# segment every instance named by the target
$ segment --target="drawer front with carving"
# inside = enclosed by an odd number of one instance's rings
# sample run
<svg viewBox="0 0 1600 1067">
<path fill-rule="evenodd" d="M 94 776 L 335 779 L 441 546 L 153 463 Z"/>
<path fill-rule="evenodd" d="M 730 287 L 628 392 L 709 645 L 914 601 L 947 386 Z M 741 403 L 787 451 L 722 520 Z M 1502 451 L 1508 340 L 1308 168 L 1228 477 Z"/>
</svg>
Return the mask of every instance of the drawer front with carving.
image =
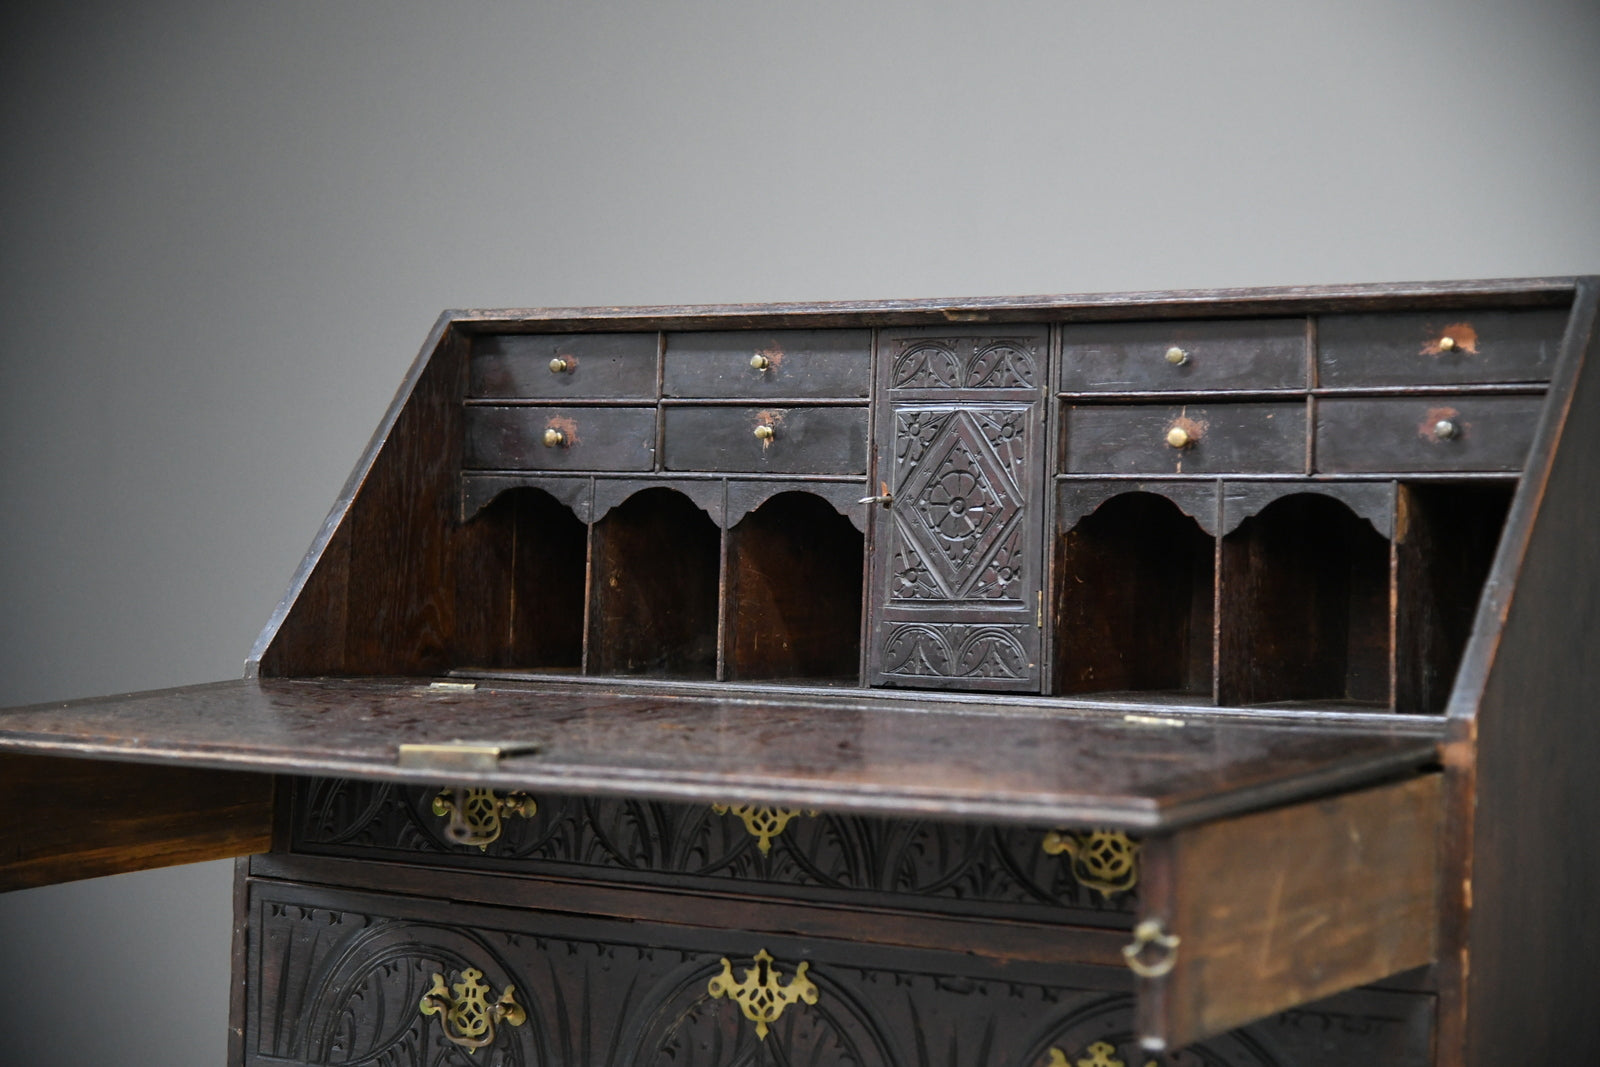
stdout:
<svg viewBox="0 0 1600 1067">
<path fill-rule="evenodd" d="M 1065 392 L 1180 392 L 1217 389 L 1264 390 L 1304 390 L 1308 384 L 1309 368 L 1306 321 L 1302 319 L 1263 319 L 1257 320 L 1070 325 L 1063 328 L 1059 388 Z"/>
<path fill-rule="evenodd" d="M 1113 474 L 1303 473 L 1306 466 L 1306 411 L 1304 403 L 1201 403 L 1174 405 L 1073 405 L 1065 414 L 1065 470 L 1070 473 Z"/>
<path fill-rule="evenodd" d="M 871 374 L 871 333 L 866 330 L 759 330 L 669 333 L 666 338 L 662 390 L 667 397 L 832 398 L 867 398 Z"/>
<path fill-rule="evenodd" d="M 737 804 L 709 806 L 626 799 L 522 794 L 351 780 L 299 779 L 293 793 L 292 848 L 296 853 L 626 883 L 646 880 L 685 892 L 738 891 L 810 900 L 1100 925 L 1129 926 L 1138 897 L 1139 843 L 1124 834 L 882 818 Z"/>
<path fill-rule="evenodd" d="M 653 408 L 617 407 L 471 406 L 466 411 L 466 436 L 464 466 L 468 469 L 646 471 L 653 468 L 655 455 L 656 412 Z"/>
<path fill-rule="evenodd" d="M 810 1063 L 886 1067 L 996 1065 L 1023 1067 L 1205 1064 L 1209 1067 L 1352 1067 L 1374 1063 L 1418 1067 L 1429 1062 L 1432 998 L 1415 994 L 1357 991 L 1217 1037 L 1163 1059 L 1140 1051 L 1133 1036 L 1132 1001 L 1120 976 L 1108 968 L 987 959 L 981 954 L 910 949 L 647 921 L 621 922 L 458 904 L 444 917 L 433 901 L 254 880 L 250 884 L 251 929 L 245 1063 L 448 1065 L 511 1067 L 724 1067 Z"/>
<path fill-rule="evenodd" d="M 650 401 L 656 396 L 657 333 L 630 333 L 535 334 L 483 335 L 473 339 L 469 368 L 469 396 L 483 398 L 568 399 L 599 399 L 620 398 Z"/>
<path fill-rule="evenodd" d="M 787 407 L 695 406 L 669 406 L 664 409 L 664 463 L 666 470 L 754 473 L 865 475 L 866 469 L 867 412 L 864 407 Z"/>
<path fill-rule="evenodd" d="M 1316 469 L 1335 473 L 1456 471 L 1519 472 L 1526 461 L 1543 398 L 1539 396 L 1477 396 L 1470 395 L 1411 398 L 1320 399 L 1316 408 Z"/>
<path fill-rule="evenodd" d="M 1549 380 L 1568 314 L 1563 309 L 1536 310 L 1346 315 L 1325 315 L 1317 321 L 1318 352 L 1317 357 L 1318 385 L 1325 387 L 1396 386 L 1442 384 L 1538 382 Z"/>
</svg>

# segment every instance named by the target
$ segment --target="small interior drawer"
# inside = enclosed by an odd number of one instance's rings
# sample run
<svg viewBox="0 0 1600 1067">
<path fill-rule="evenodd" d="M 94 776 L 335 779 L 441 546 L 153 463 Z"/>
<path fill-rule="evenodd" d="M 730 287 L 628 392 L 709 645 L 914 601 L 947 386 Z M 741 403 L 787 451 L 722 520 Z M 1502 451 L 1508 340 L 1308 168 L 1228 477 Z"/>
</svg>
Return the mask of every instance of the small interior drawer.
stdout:
<svg viewBox="0 0 1600 1067">
<path fill-rule="evenodd" d="M 595 399 L 626 398 L 651 400 L 655 399 L 658 334 L 647 333 L 514 334 L 484 334 L 473 339 L 469 367 L 468 396 L 483 398 L 555 399 Z"/>
<path fill-rule="evenodd" d="M 1070 473 L 1137 474 L 1303 473 L 1306 465 L 1306 409 L 1304 403 L 1216 403 L 1210 404 L 1146 405 L 1085 404 L 1068 406 L 1065 418 L 1065 470 Z"/>
<path fill-rule="evenodd" d="M 1444 384 L 1541 382 L 1549 381 L 1567 318 L 1566 308 L 1533 310 L 1344 315 L 1325 315 L 1317 321 L 1317 383 L 1324 388 Z"/>
<path fill-rule="evenodd" d="M 1126 323 L 1064 326 L 1059 388 L 1065 392 L 1177 392 L 1207 389 L 1304 389 L 1308 383 L 1309 365 L 1305 319 L 1262 319 L 1221 321 Z"/>
<path fill-rule="evenodd" d="M 1344 399 L 1323 398 L 1317 401 L 1315 463 L 1317 471 L 1333 473 L 1460 471 L 1520 471 L 1525 464 L 1544 397 L 1467 395 L 1400 398 Z"/>
<path fill-rule="evenodd" d="M 1177 1048 L 1294 1006 L 1428 964 L 1437 956 L 1439 834 L 1442 815 L 1442 782 L 1439 774 L 1427 774 L 1393 784 L 1189 827 L 1145 842 L 1142 909 L 1128 953 L 1139 978 L 1139 1032 L 1150 1049 Z"/>
<path fill-rule="evenodd" d="M 669 333 L 666 340 L 663 377 L 664 396 L 676 397 L 866 398 L 871 376 L 871 336 L 868 330 L 784 330 L 780 331 L 726 331 Z"/>
<path fill-rule="evenodd" d="M 676 471 L 761 472 L 792 474 L 864 474 L 866 470 L 867 414 L 865 407 L 763 407 L 674 405 L 664 408 L 664 469 Z"/>
<path fill-rule="evenodd" d="M 482 406 L 467 407 L 464 468 L 499 470 L 650 470 L 654 466 L 656 413 L 655 408 L 611 407 Z"/>
</svg>

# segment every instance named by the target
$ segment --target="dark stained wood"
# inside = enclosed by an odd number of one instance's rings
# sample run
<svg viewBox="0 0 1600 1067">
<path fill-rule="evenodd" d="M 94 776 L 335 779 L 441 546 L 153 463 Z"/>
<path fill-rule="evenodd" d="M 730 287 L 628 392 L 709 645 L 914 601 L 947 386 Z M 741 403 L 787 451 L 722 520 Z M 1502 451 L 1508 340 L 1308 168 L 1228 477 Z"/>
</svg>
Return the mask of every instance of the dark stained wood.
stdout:
<svg viewBox="0 0 1600 1067">
<path fill-rule="evenodd" d="M 1037 947 L 1009 960 L 981 947 L 965 953 L 896 945 L 857 936 L 827 937 L 741 926 L 737 907 L 720 928 L 646 918 L 629 922 L 456 903 L 442 923 L 434 900 L 253 878 L 248 880 L 252 918 L 249 973 L 254 1008 L 247 1046 L 254 1062 L 333 1062 L 331 1051 L 362 1058 L 421 1026 L 414 1006 L 436 971 L 455 981 L 464 967 L 478 967 L 495 993 L 511 985 L 531 1016 L 525 1025 L 503 1028 L 492 1051 L 519 1062 L 565 1062 L 606 1067 L 667 1061 L 690 1067 L 753 1062 L 890 1063 L 893 1049 L 928 1050 L 928 1057 L 905 1062 L 1038 1064 L 1049 1061 L 1052 1049 L 1085 1063 L 1103 1045 L 1123 1063 L 1141 1063 L 1126 980 L 1114 968 L 1058 962 L 1081 942 L 1082 930 L 1036 927 Z M 1193 1060 L 1221 1067 L 1342 1067 L 1355 1062 L 1420 1067 L 1429 1062 L 1431 999 L 1411 992 L 1361 992 L 1310 1004 L 1305 1011 L 1211 1039 L 1192 1051 Z M 728 963 L 741 976 L 759 951 L 767 951 L 784 982 L 804 963 L 818 997 L 786 1007 L 763 1042 L 733 1003 L 711 997 L 706 983 Z M 535 1060 L 539 1050 L 553 1047 L 571 1054 Z M 1058 960 L 1031 959 L 1054 947 Z"/>
<path fill-rule="evenodd" d="M 271 848 L 273 781 L 269 775 L 0 753 L 0 892 L 67 881 L 250 854 Z"/>
<path fill-rule="evenodd" d="M 1314 700 L 1389 703 L 1390 555 L 1388 540 L 1340 502 L 1328 496 L 1302 494 L 1282 497 L 1222 538 L 1218 584 L 1218 700 L 1225 705 Z"/>
<path fill-rule="evenodd" d="M 549 494 L 533 487 L 510 489 L 461 527 L 461 568 L 456 582 L 455 643 L 452 659 L 456 663 L 535 670 L 577 670 L 581 666 L 584 634 L 585 582 L 588 534 L 586 525 Z"/>
<path fill-rule="evenodd" d="M 1549 380 L 1567 316 L 1565 307 L 1539 310 L 1415 314 L 1323 315 L 1317 319 L 1317 364 L 1319 383 L 1323 387 L 1536 382 Z"/>
<path fill-rule="evenodd" d="M 1283 318 L 1226 321 L 1121 323 L 1063 327 L 1059 387 L 1064 392 L 1188 392 L 1217 389 L 1305 389 L 1308 385 L 1307 331 L 1304 319 Z M 1175 346 L 1184 353 L 1181 364 L 1169 360 L 1168 351 Z"/>
<path fill-rule="evenodd" d="M 1520 471 L 1526 461 L 1538 415 L 1544 404 L 1543 397 L 1462 395 L 1406 398 L 1319 399 L 1316 403 L 1315 469 L 1331 473 L 1394 473 L 1420 471 Z M 1455 428 L 1450 436 L 1441 437 L 1434 429 L 1443 420 Z"/>
<path fill-rule="evenodd" d="M 1438 908 L 1438 843 L 1442 805 L 1441 777 L 1428 775 L 1393 785 L 1198 826 L 1146 843 L 1146 867 L 1163 869 L 1148 883 L 1140 918 L 1154 918 L 1180 939 L 1171 973 L 1141 980 L 1140 1035 L 1150 1049 L 1179 1048 L 1269 1014 L 1431 962 L 1435 957 Z"/>
<path fill-rule="evenodd" d="M 1513 488 L 1509 485 L 1453 485 L 1421 484 L 1400 486 L 1398 526 L 1395 537 L 1396 571 L 1395 581 L 1396 709 L 1403 712 L 1437 714 L 1445 709 L 1503 527 Z"/>
<path fill-rule="evenodd" d="M 664 409 L 664 468 L 670 471 L 760 472 L 786 474 L 862 474 L 866 473 L 867 413 L 865 407 L 803 406 L 746 407 L 675 405 Z M 772 431 L 769 439 L 756 436 L 760 428 Z"/>
<path fill-rule="evenodd" d="M 1564 308 L 1571 303 L 1577 278 L 1569 276 L 1541 278 L 1090 294 L 741 305 L 690 305 L 667 307 L 605 307 L 462 310 L 447 313 L 447 320 L 469 331 L 664 329 L 810 328 L 838 326 L 896 326 L 982 322 L 1098 321 L 1300 315 L 1320 312 L 1531 307 Z"/>
<path fill-rule="evenodd" d="M 1592 444 L 1600 430 L 1600 339 L 1595 282 L 1586 279 L 1565 343 L 1565 355 L 1552 390 L 1555 402 L 1542 418 L 1525 490 L 1512 506 L 1506 534 L 1450 707 L 1459 740 L 1452 748 L 1452 762 L 1476 769 L 1476 791 L 1458 810 L 1470 857 L 1465 930 L 1453 929 L 1447 946 L 1464 959 L 1465 999 L 1446 1003 L 1443 1055 L 1476 1067 L 1488 1067 L 1514 1055 L 1551 1062 L 1588 1062 L 1600 1051 L 1600 1018 L 1593 1009 L 1600 993 L 1593 962 L 1600 957 L 1600 927 L 1592 919 L 1600 876 L 1600 852 L 1591 846 L 1600 817 L 1600 780 L 1594 755 L 1600 751 L 1600 717 L 1595 714 L 1596 585 L 1600 579 L 1600 473 Z"/>
<path fill-rule="evenodd" d="M 1057 542 L 1054 691 L 1067 694 L 1128 690 L 1187 692 L 1209 702 L 1212 693 L 1213 609 L 1215 539 L 1168 500 L 1145 491 L 1113 497 L 1085 519 L 1062 531 Z M 1217 505 L 1215 486 L 1202 486 L 1210 495 L 1213 514 Z"/>
<path fill-rule="evenodd" d="M 868 330 L 793 331 L 678 332 L 666 334 L 662 392 L 668 397 L 736 397 L 767 398 L 836 397 L 867 398 L 871 375 L 871 336 Z M 755 356 L 765 361 L 764 367 L 751 366 Z"/>
<path fill-rule="evenodd" d="M 656 396 L 658 336 L 655 332 L 635 333 L 539 334 L 481 334 L 472 339 L 468 393 L 469 397 L 558 399 L 625 398 L 652 401 Z M 561 360 L 562 370 L 553 370 L 552 363 Z"/>
<path fill-rule="evenodd" d="M 825 500 L 807 493 L 791 491 L 778 495 L 742 519 L 729 533 L 726 627 L 729 636 L 726 654 L 728 679 L 836 679 L 859 685 L 861 594 L 865 541 L 859 532 Z"/>
<path fill-rule="evenodd" d="M 636 494 L 601 518 L 594 529 L 587 669 L 593 674 L 645 674 L 705 678 L 716 676 L 720 553 L 720 533 L 710 519 L 685 496 L 667 488 L 650 488 Z"/>
<path fill-rule="evenodd" d="M 397 766 L 397 744 L 457 740 L 539 741 L 540 752 L 503 759 L 494 771 L 449 771 L 481 786 L 725 802 L 729 797 L 793 807 L 1067 825 L 1112 825 L 1135 830 L 1174 826 L 1357 785 L 1434 759 L 1436 723 L 1346 724 L 1251 718 L 1208 720 L 1200 716 L 1120 715 L 1050 703 L 1013 701 L 983 714 L 969 702 L 924 694 L 914 702 L 864 694 L 788 693 L 775 687 L 741 694 L 708 687 L 706 696 L 649 685 L 496 682 L 470 691 L 412 680 L 248 680 L 10 710 L 0 715 L 0 750 L 117 758 L 415 782 L 438 781 L 438 768 Z"/>
<path fill-rule="evenodd" d="M 1304 403 L 1256 403 L 1134 404 L 1073 404 L 1066 409 L 1064 425 L 1065 472 L 1092 474 L 1150 474 L 1303 473 L 1306 467 L 1306 411 Z M 1167 436 L 1175 426 L 1187 433 L 1189 444 L 1173 448 Z"/>
<path fill-rule="evenodd" d="M 997 960 L 1028 964 L 1073 963 L 1114 969 L 1100 980 L 1110 988 L 1131 989 L 1131 976 L 1123 972 L 1121 947 L 1128 940 L 1126 913 L 1116 928 L 1064 924 L 1060 921 L 1028 921 L 985 914 L 939 914 L 930 909 L 917 910 L 892 894 L 858 894 L 847 909 L 834 902 L 765 895 L 730 879 L 714 890 L 699 886 L 692 892 L 663 892 L 661 886 L 609 884 L 602 878 L 525 871 L 515 879 L 454 871 L 447 873 L 410 864 L 376 863 L 354 859 L 275 853 L 254 858 L 249 869 L 253 876 L 401 894 L 430 895 L 447 888 L 452 901 L 498 907 L 521 907 L 535 899 L 543 909 L 632 921 L 665 922 L 689 926 L 774 931 L 803 937 L 846 938 L 864 943 L 956 952 Z"/>
<path fill-rule="evenodd" d="M 469 469 L 505 470 L 646 471 L 655 467 L 656 411 L 649 407 L 611 407 L 485 406 L 477 405 L 466 408 L 466 452 L 463 465 Z M 546 436 L 551 430 L 560 435 L 555 443 L 547 443 Z"/>
</svg>

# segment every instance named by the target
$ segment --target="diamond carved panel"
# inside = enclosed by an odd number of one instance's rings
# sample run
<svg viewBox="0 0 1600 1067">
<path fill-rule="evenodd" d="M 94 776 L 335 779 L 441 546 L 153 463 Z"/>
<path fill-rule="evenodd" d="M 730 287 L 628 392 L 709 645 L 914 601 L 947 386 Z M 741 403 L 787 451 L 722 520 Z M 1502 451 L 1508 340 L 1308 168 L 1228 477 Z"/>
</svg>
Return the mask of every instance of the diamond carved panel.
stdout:
<svg viewBox="0 0 1600 1067">
<path fill-rule="evenodd" d="M 904 409 L 897 411 L 896 501 L 895 520 L 898 541 L 891 595 L 898 599 L 1019 599 L 1021 570 L 1019 547 L 1026 498 L 1023 465 L 1026 453 L 1024 434 L 1026 409 L 963 409 L 944 410 Z"/>
</svg>

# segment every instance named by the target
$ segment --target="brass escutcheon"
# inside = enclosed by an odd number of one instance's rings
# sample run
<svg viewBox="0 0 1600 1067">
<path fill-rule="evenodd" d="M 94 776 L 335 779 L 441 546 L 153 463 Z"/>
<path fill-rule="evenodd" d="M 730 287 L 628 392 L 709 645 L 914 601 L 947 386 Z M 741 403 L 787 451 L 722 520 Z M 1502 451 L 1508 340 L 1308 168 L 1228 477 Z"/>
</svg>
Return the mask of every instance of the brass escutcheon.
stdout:
<svg viewBox="0 0 1600 1067">
<path fill-rule="evenodd" d="M 1087 1055 L 1073 1063 L 1062 1049 L 1052 1047 L 1049 1051 L 1050 1057 L 1047 1067 L 1126 1067 L 1125 1061 L 1113 1057 L 1116 1051 L 1115 1046 L 1106 1041 L 1098 1041 L 1089 1045 L 1086 1051 Z M 1156 1060 L 1148 1060 L 1143 1067 L 1156 1067 Z"/>
<path fill-rule="evenodd" d="M 769 1024 L 777 1020 L 786 1007 L 798 1001 L 814 1006 L 818 999 L 818 989 L 806 976 L 809 964 L 802 961 L 797 967 L 793 979 L 784 983 L 771 955 L 763 948 L 753 958 L 753 966 L 747 969 L 743 980 L 735 983 L 730 960 L 721 958 L 722 972 L 710 979 L 707 989 L 713 998 L 728 997 L 738 1004 L 746 1018 L 756 1023 L 756 1032 L 759 1039 L 764 1041 L 769 1031 Z"/>
<path fill-rule="evenodd" d="M 452 843 L 476 846 L 483 850 L 500 837 L 504 827 L 504 820 L 514 815 L 530 819 L 537 811 L 537 802 L 525 792 L 510 792 L 502 797 L 493 790 L 474 788 L 443 788 L 432 800 L 432 810 L 435 815 L 449 818 L 443 832 Z"/>
<path fill-rule="evenodd" d="M 444 976 L 436 971 L 433 975 L 433 987 L 420 999 L 419 1010 L 424 1016 L 439 1014 L 441 1030 L 445 1038 L 470 1052 L 489 1045 L 495 1040 L 497 1025 L 502 1022 L 512 1026 L 520 1026 L 526 1021 L 526 1011 L 514 1000 L 514 986 L 508 984 L 498 998 L 491 1004 L 492 988 L 482 981 L 484 972 L 474 968 L 468 968 L 460 973 L 461 981 L 454 984 L 453 989 L 447 989 Z"/>
<path fill-rule="evenodd" d="M 758 838 L 758 848 L 764 854 L 770 852 L 772 839 L 782 834 L 789 822 L 803 814 L 815 816 L 818 812 L 792 808 L 784 808 L 750 805 L 713 804 L 711 810 L 720 815 L 733 814 L 742 820 L 748 833 Z"/>
<path fill-rule="evenodd" d="M 1045 836 L 1041 846 L 1048 855 L 1069 855 L 1071 873 L 1081 885 L 1097 891 L 1106 897 L 1133 889 L 1138 882 L 1140 843 L 1123 832 L 1098 829 L 1086 831 L 1052 831 Z"/>
</svg>

